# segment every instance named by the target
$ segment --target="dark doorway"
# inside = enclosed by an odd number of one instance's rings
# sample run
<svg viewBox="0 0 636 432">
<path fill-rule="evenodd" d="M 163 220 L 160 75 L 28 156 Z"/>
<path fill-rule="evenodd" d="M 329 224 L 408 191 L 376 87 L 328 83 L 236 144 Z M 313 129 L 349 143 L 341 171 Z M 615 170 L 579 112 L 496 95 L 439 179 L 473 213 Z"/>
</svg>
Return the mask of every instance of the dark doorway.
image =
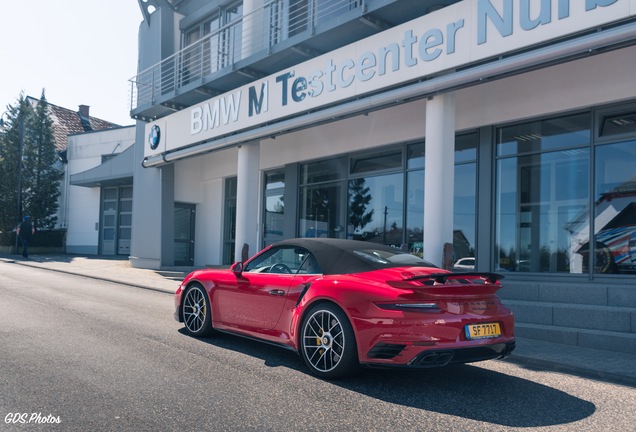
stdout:
<svg viewBox="0 0 636 432">
<path fill-rule="evenodd" d="M 190 266 L 194 265 L 195 214 L 196 215 L 195 205 L 180 203 L 175 203 L 174 216 L 174 264 L 180 266 Z"/>
</svg>

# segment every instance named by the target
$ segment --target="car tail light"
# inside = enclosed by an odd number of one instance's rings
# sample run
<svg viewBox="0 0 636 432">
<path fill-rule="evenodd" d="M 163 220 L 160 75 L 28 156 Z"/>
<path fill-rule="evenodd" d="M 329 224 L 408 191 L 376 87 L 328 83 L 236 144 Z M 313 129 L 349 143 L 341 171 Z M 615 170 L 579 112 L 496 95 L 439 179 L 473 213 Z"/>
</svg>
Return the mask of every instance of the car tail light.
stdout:
<svg viewBox="0 0 636 432">
<path fill-rule="evenodd" d="M 412 312 L 435 313 L 442 312 L 437 303 L 403 303 L 390 303 L 388 304 L 384 303 L 376 304 L 380 309 L 397 311 Z"/>
</svg>

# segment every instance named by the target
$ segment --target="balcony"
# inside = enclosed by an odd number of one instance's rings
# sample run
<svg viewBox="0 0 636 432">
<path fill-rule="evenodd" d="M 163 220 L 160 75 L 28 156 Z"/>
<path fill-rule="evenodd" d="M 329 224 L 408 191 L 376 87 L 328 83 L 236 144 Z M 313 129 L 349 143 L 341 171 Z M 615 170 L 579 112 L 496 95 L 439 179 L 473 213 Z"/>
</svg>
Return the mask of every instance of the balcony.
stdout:
<svg viewBox="0 0 636 432">
<path fill-rule="evenodd" d="M 455 0 L 266 0 L 264 6 L 217 30 L 146 70 L 131 79 L 131 116 L 143 120 L 152 120 L 165 116 L 322 54 L 341 47 L 459 1 Z"/>
</svg>

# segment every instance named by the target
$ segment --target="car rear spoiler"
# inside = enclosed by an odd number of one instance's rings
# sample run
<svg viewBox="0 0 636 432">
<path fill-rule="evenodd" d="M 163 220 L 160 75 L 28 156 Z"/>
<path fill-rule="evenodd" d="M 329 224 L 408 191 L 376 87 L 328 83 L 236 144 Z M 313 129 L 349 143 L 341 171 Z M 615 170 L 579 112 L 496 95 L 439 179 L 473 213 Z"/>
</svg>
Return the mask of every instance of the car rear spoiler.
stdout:
<svg viewBox="0 0 636 432">
<path fill-rule="evenodd" d="M 483 280 L 487 283 L 494 284 L 505 277 L 499 273 L 481 272 L 456 272 L 454 273 L 434 273 L 426 275 L 419 275 L 410 277 L 404 280 L 407 281 L 416 281 L 430 280 L 437 284 L 446 284 L 449 279 L 473 279 L 477 278 Z"/>
</svg>

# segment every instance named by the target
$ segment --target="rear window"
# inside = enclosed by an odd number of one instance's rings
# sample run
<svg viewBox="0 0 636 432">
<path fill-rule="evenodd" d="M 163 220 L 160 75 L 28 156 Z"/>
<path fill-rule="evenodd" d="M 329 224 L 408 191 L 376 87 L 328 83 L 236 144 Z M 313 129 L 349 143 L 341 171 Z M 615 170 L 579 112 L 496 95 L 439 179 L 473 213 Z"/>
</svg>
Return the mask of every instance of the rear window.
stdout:
<svg viewBox="0 0 636 432">
<path fill-rule="evenodd" d="M 408 266 L 431 267 L 436 267 L 436 266 L 414 255 L 397 250 L 395 252 L 382 249 L 367 249 L 363 250 L 354 250 L 353 254 L 371 263 L 372 266 L 379 269 Z"/>
</svg>

